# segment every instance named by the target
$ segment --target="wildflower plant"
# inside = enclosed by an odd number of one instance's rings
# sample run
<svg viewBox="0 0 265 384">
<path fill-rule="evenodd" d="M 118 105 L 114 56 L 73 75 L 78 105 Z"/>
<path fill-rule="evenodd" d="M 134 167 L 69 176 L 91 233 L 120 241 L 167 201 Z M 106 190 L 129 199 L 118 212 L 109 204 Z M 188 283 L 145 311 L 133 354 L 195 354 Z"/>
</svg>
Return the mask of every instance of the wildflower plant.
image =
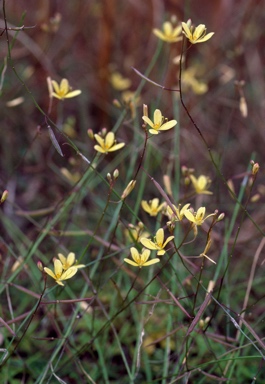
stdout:
<svg viewBox="0 0 265 384">
<path fill-rule="evenodd" d="M 8 2 L 3 1 L 3 57 L 0 86 L 6 108 L 2 108 L 1 167 L 0 219 L 1 235 L 0 254 L 2 278 L 1 334 L 2 338 L 0 366 L 5 382 L 14 383 L 21 377 L 30 382 L 50 382 L 53 376 L 60 382 L 82 382 L 84 377 L 91 382 L 179 382 L 187 380 L 191 382 L 249 382 L 264 379 L 263 300 L 263 270 L 264 230 L 262 221 L 265 190 L 262 170 L 263 128 L 256 116 L 262 116 L 262 109 L 258 110 L 263 93 L 257 64 L 240 67 L 246 58 L 259 64 L 261 51 L 253 48 L 262 36 L 258 24 L 262 19 L 261 1 L 250 7 L 233 6 L 242 17 L 227 17 L 225 10 L 232 5 L 218 2 L 213 6 L 226 20 L 227 30 L 219 30 L 214 17 L 209 19 L 218 38 L 212 39 L 214 32 L 208 33 L 205 23 L 193 26 L 191 21 L 176 24 L 170 14 L 167 2 L 153 13 L 140 1 L 137 10 L 132 2 L 113 2 L 112 6 L 97 6 L 97 1 L 91 0 L 91 7 L 75 2 L 65 6 L 62 14 L 45 15 L 41 28 L 35 28 L 34 12 L 29 12 L 23 27 L 14 27 L 15 20 L 23 20 L 13 6 L 11 21 Z M 67 78 L 58 81 L 48 78 L 49 96 L 43 85 L 43 72 L 61 73 L 82 82 L 82 91 L 72 89 Z M 189 4 L 179 2 L 176 12 L 186 15 Z M 152 21 L 166 20 L 161 29 L 152 29 Z M 82 264 L 77 263 L 75 253 L 59 251 L 68 247 L 81 256 Z M 231 60 L 240 53 L 236 72 Z M 62 101 L 79 96 L 73 101 L 53 104 L 54 98 Z M 243 128 L 253 120 L 256 124 L 252 131 Z M 199 80 L 202 73 L 207 74 L 209 85 Z M 50 256 L 53 252 L 57 256 L 49 266 Z M 172 63 L 173 56 L 178 56 L 177 66 Z M 101 156 L 118 151 L 118 156 Z M 241 360 L 252 361 L 249 368 Z M 198 50 L 194 45 L 201 43 L 205 45 Z M 222 119 L 227 111 L 230 119 Z M 22 6 L 32 7 L 22 0 Z M 146 105 L 152 106 L 151 115 Z"/>
</svg>

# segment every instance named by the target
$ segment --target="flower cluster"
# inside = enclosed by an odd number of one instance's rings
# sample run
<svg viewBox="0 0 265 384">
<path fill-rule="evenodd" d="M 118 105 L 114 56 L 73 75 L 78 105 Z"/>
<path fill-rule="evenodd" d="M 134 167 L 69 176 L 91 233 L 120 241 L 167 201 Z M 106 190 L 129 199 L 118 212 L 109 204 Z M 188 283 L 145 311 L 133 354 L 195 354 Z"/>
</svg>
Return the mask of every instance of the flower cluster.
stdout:
<svg viewBox="0 0 265 384">
<path fill-rule="evenodd" d="M 72 252 L 70 252 L 67 257 L 60 253 L 58 255 L 58 259 L 54 258 L 54 270 L 53 272 L 50 268 L 44 267 L 44 271 L 54 279 L 56 283 L 62 286 L 64 286 L 63 281 L 69 279 L 75 275 L 77 273 L 78 269 L 83 268 L 86 266 L 82 264 L 75 264 L 75 254 Z"/>
</svg>

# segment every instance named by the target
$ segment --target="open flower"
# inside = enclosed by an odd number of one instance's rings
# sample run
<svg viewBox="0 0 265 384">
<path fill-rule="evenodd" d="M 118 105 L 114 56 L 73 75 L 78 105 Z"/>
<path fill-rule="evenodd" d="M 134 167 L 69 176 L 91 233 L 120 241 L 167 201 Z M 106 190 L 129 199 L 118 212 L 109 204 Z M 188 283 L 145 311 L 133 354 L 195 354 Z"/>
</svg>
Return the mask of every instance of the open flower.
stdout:
<svg viewBox="0 0 265 384">
<path fill-rule="evenodd" d="M 125 235 L 125 236 L 130 242 L 134 241 L 135 242 L 140 242 L 140 240 L 142 237 L 146 237 L 146 239 L 149 235 L 149 233 L 145 231 L 144 230 L 144 226 L 142 222 L 139 222 L 136 226 L 132 224 L 129 224 L 127 229 L 124 231 Z"/>
<path fill-rule="evenodd" d="M 141 238 L 140 242 L 141 242 L 143 246 L 151 250 L 155 250 L 157 251 L 157 255 L 160 256 L 164 255 L 166 251 L 164 249 L 169 242 L 175 237 L 173 236 L 169 236 L 164 242 L 164 232 L 163 228 L 161 228 L 156 232 L 156 236 L 154 238 L 154 242 L 149 239 L 145 238 Z"/>
<path fill-rule="evenodd" d="M 150 118 L 146 116 L 141 117 L 144 121 L 146 123 L 152 128 L 148 131 L 152 134 L 157 134 L 164 130 L 168 130 L 174 127 L 177 123 L 177 121 L 175 120 L 166 121 L 164 124 L 164 118 L 162 115 L 160 110 L 158 109 L 156 109 L 154 113 L 154 122 L 152 122 Z"/>
<path fill-rule="evenodd" d="M 151 216 L 157 216 L 157 214 L 161 211 L 164 206 L 164 203 L 161 203 L 159 206 L 159 199 L 157 198 L 155 198 L 151 200 L 150 199 L 149 204 L 147 201 L 143 200 L 141 203 L 142 208 Z"/>
<path fill-rule="evenodd" d="M 78 268 L 73 266 L 68 268 L 69 269 L 64 270 L 63 265 L 61 261 L 57 259 L 55 259 L 54 262 L 54 272 L 50 269 L 46 267 L 44 267 L 44 271 L 53 278 L 56 282 L 58 284 L 62 286 L 64 286 L 63 282 L 62 281 L 69 279 L 75 275 L 78 270 Z"/>
<path fill-rule="evenodd" d="M 199 176 L 198 179 L 193 175 L 190 175 L 190 179 L 197 194 L 207 194 L 209 195 L 213 193 L 207 189 L 209 188 L 211 182 L 210 178 L 204 175 Z"/>
<path fill-rule="evenodd" d="M 164 22 L 163 25 L 162 31 L 158 29 L 153 29 L 153 33 L 160 39 L 169 43 L 173 43 L 181 40 L 183 38 L 179 35 L 181 35 L 181 31 L 182 29 L 180 25 L 174 28 L 171 22 Z"/>
<path fill-rule="evenodd" d="M 78 269 L 80 268 L 84 268 L 86 266 L 83 264 L 76 264 L 74 266 L 75 261 L 75 254 L 72 252 L 70 252 L 67 257 L 60 253 L 58 255 L 60 261 L 61 261 L 63 269 L 66 270 L 73 266 Z"/>
<path fill-rule="evenodd" d="M 151 251 L 143 248 L 142 253 L 139 253 L 137 249 L 133 247 L 130 248 L 131 255 L 134 261 L 130 260 L 132 259 L 125 258 L 124 261 L 132 265 L 140 268 L 143 266 L 149 266 L 156 263 L 160 261 L 158 258 L 157 258 L 147 261 L 149 259 Z"/>
<path fill-rule="evenodd" d="M 61 80 L 60 85 L 54 80 L 51 80 L 49 77 L 47 80 L 50 94 L 50 97 L 54 97 L 58 99 L 63 100 L 66 98 L 70 98 L 75 97 L 81 94 L 81 90 L 76 90 L 72 91 L 70 86 L 68 80 L 64 78 L 64 79 Z M 52 84 L 52 88 L 51 90 L 50 84 Z"/>
<path fill-rule="evenodd" d="M 121 143 L 117 144 L 116 145 L 115 136 L 113 132 L 108 132 L 104 138 L 97 134 L 94 135 L 94 137 L 98 143 L 100 145 L 96 145 L 95 144 L 94 149 L 101 153 L 106 153 L 115 151 L 121 149 L 123 146 L 124 148 L 125 143 Z"/>
<path fill-rule="evenodd" d="M 190 87 L 195 94 L 201 95 L 208 91 L 208 86 L 207 84 L 203 82 L 198 80 L 195 75 L 196 75 L 196 68 L 192 67 L 191 67 L 189 68 L 188 68 L 182 72 L 182 81 L 185 88 L 186 86 L 186 88 Z"/>
<path fill-rule="evenodd" d="M 174 210 L 168 205 L 166 209 L 166 214 L 171 221 L 180 221 L 182 220 L 184 216 L 184 212 L 189 209 L 190 204 L 189 203 L 180 208 L 181 206 L 180 204 L 178 209 L 175 205 L 173 205 L 174 209 Z"/>
<path fill-rule="evenodd" d="M 122 76 L 119 72 L 113 72 L 110 77 L 110 82 L 112 86 L 115 90 L 122 91 L 126 90 L 126 89 L 130 88 L 131 84 L 131 80 Z"/>
<path fill-rule="evenodd" d="M 187 23 L 183 22 L 182 21 L 183 33 L 192 44 L 200 43 L 204 42 L 208 40 L 213 36 L 214 32 L 213 32 L 206 34 L 206 28 L 204 24 L 202 24 L 198 25 L 195 29 L 195 27 L 191 25 L 191 20 L 187 20 L 189 21 Z"/>
<path fill-rule="evenodd" d="M 209 215 L 205 217 L 206 208 L 204 207 L 200 207 L 196 213 L 190 210 L 190 209 L 185 211 L 184 214 L 187 219 L 191 222 L 195 224 L 196 226 L 201 225 L 202 225 L 205 220 L 210 217 L 215 215 L 215 213 Z"/>
</svg>

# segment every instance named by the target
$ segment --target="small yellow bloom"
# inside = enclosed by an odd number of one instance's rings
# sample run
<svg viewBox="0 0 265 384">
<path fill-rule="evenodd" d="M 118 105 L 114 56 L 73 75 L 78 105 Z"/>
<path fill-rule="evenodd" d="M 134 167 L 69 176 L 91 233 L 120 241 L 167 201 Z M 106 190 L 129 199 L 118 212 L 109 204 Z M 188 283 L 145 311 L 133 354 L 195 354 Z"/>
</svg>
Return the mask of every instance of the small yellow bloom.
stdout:
<svg viewBox="0 0 265 384">
<path fill-rule="evenodd" d="M 130 88 L 131 84 L 131 80 L 122 76 L 119 72 L 113 72 L 110 77 L 110 82 L 112 86 L 115 90 L 122 91 L 126 90 L 126 89 Z"/>
<path fill-rule="evenodd" d="M 174 127 L 177 123 L 177 121 L 175 120 L 166 121 L 164 124 L 164 118 L 162 115 L 160 110 L 158 109 L 156 109 L 154 113 L 154 122 L 152 122 L 150 118 L 146 116 L 143 116 L 142 119 L 152 128 L 148 131 L 152 134 L 156 134 L 161 133 L 158 131 L 168 130 Z"/>
<path fill-rule="evenodd" d="M 184 216 L 184 212 L 189 209 L 190 204 L 189 203 L 185 205 L 180 209 L 181 204 L 178 209 L 175 205 L 173 205 L 174 209 L 174 211 L 173 212 L 172 208 L 168 205 L 166 209 L 166 214 L 171 221 L 180 221 L 182 220 Z"/>
<path fill-rule="evenodd" d="M 50 96 L 51 98 L 52 96 L 58 99 L 63 100 L 66 98 L 70 98 L 75 97 L 81 94 L 81 90 L 76 90 L 72 91 L 70 86 L 68 80 L 64 78 L 64 79 L 61 80 L 60 85 L 54 80 L 50 80 L 50 78 L 48 78 L 47 81 L 48 81 L 48 85 Z M 53 90 L 52 88 L 51 90 L 50 84 L 51 82 Z"/>
<path fill-rule="evenodd" d="M 167 43 L 172 43 L 180 41 L 182 39 L 181 34 L 182 28 L 180 25 L 174 28 L 171 22 L 164 22 L 163 25 L 162 31 L 158 29 L 153 29 L 153 33 L 159 38 L 164 41 L 169 42 Z"/>
<path fill-rule="evenodd" d="M 63 282 L 62 281 L 69 279 L 75 275 L 78 270 L 78 268 L 76 267 L 71 267 L 66 270 L 63 269 L 63 266 L 61 261 L 57 259 L 55 259 L 54 262 L 54 272 L 50 269 L 46 267 L 44 267 L 44 271 L 53 278 L 56 282 L 58 284 L 62 286 L 64 286 Z"/>
<path fill-rule="evenodd" d="M 182 81 L 184 86 L 189 87 L 190 87 L 195 94 L 201 95 L 207 92 L 208 91 L 208 87 L 207 84 L 201 81 L 200 81 L 195 77 L 196 73 L 196 68 L 192 67 L 191 67 L 182 72 Z"/>
<path fill-rule="evenodd" d="M 149 239 L 145 238 L 141 238 L 141 240 L 140 240 L 143 246 L 151 250 L 155 250 L 157 251 L 157 255 L 160 256 L 164 255 L 166 251 L 164 249 L 169 242 L 175 237 L 173 236 L 169 236 L 164 242 L 164 232 L 163 228 L 160 228 L 156 233 L 156 235 L 153 242 Z"/>
<path fill-rule="evenodd" d="M 202 225 L 205 220 L 210 217 L 215 215 L 215 213 L 209 215 L 205 217 L 206 208 L 204 207 L 200 207 L 196 213 L 191 211 L 190 209 L 185 211 L 184 214 L 186 218 L 197 226 L 198 225 Z"/>
<path fill-rule="evenodd" d="M 58 253 L 59 260 L 61 261 L 63 269 L 66 270 L 73 266 L 77 268 L 77 269 L 86 267 L 82 264 L 75 264 L 74 266 L 75 260 L 75 254 L 72 252 L 70 252 L 66 258 L 62 253 Z"/>
<path fill-rule="evenodd" d="M 202 175 L 198 177 L 198 180 L 194 175 L 190 175 L 190 179 L 197 194 L 207 194 L 209 195 L 213 193 L 210 191 L 208 191 L 211 181 L 209 177 Z"/>
<path fill-rule="evenodd" d="M 98 143 L 100 145 L 96 145 L 95 144 L 94 149 L 101 153 L 106 153 L 115 151 L 121 149 L 123 146 L 124 148 L 125 143 L 121 143 L 117 144 L 116 145 L 115 136 L 113 132 L 108 132 L 104 138 L 97 134 L 94 135 L 94 137 Z"/>
<path fill-rule="evenodd" d="M 129 223 L 128 228 L 126 228 L 124 232 L 126 239 L 130 241 L 130 244 L 132 241 L 136 242 L 140 242 L 141 238 L 144 237 L 148 238 L 149 237 L 149 233 L 145 231 L 144 230 L 144 224 L 141 222 L 139 222 L 136 226 L 132 224 L 130 224 Z"/>
<path fill-rule="evenodd" d="M 204 24 L 202 24 L 198 25 L 195 29 L 195 27 L 191 25 L 191 20 L 187 20 L 189 21 L 187 23 L 183 22 L 182 21 L 183 33 L 192 44 L 200 43 L 204 42 L 208 40 L 213 36 L 214 32 L 213 32 L 206 34 L 206 28 Z"/>
<path fill-rule="evenodd" d="M 124 261 L 132 265 L 140 268 L 143 266 L 149 266 L 156 263 L 160 261 L 158 258 L 157 258 L 147 261 L 149 259 L 151 252 L 150 250 L 144 249 L 143 250 L 141 254 L 140 255 L 138 251 L 136 248 L 132 247 L 130 249 L 131 255 L 134 261 L 131 260 L 127 258 L 124 259 Z"/>
<path fill-rule="evenodd" d="M 157 198 L 153 198 L 155 199 L 149 200 L 149 204 L 147 201 L 143 200 L 141 203 L 142 208 L 151 216 L 157 216 L 157 214 L 161 211 L 164 206 L 164 203 L 161 203 L 159 206 L 159 199 Z"/>
</svg>

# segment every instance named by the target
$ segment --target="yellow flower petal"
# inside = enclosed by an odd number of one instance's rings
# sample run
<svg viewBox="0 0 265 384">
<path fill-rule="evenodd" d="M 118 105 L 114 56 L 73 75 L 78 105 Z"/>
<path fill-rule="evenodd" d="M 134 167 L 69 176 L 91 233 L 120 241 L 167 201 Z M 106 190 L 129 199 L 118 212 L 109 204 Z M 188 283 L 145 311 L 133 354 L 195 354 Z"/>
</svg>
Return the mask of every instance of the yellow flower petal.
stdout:
<svg viewBox="0 0 265 384">
<path fill-rule="evenodd" d="M 56 277 L 53 271 L 50 269 L 46 267 L 44 267 L 44 271 L 54 279 L 56 280 Z"/>
</svg>

